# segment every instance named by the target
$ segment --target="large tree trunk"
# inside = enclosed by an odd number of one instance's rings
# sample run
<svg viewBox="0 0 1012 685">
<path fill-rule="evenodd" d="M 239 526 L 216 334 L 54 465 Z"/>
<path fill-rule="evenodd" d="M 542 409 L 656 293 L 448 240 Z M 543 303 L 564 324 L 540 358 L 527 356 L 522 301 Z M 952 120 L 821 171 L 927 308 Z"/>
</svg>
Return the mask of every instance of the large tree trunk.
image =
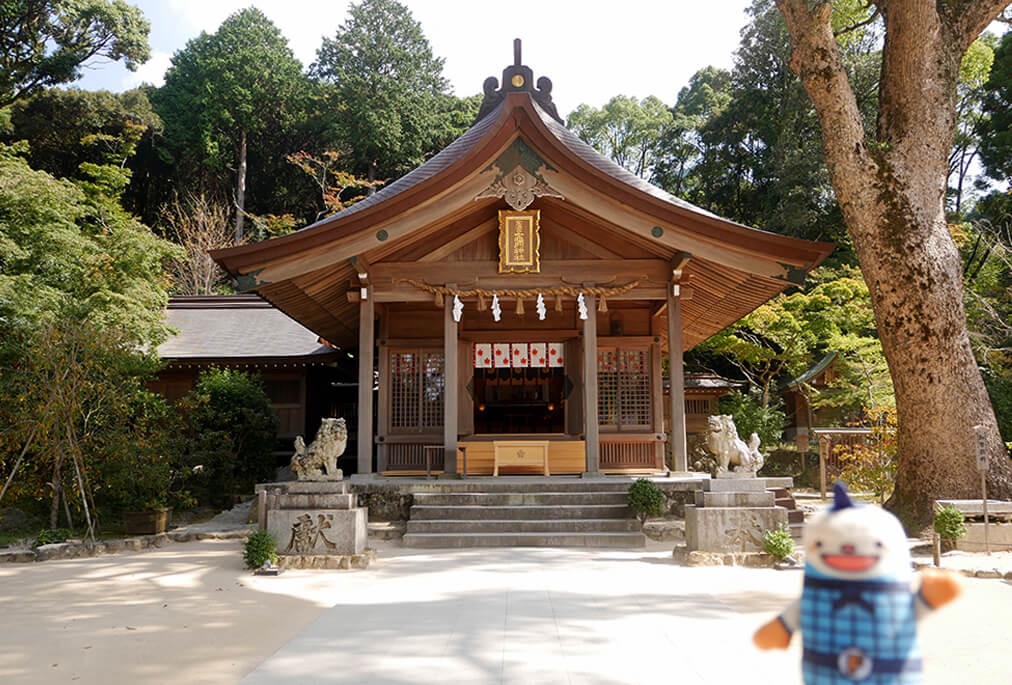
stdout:
<svg viewBox="0 0 1012 685">
<path fill-rule="evenodd" d="M 1001 497 L 1012 496 L 1012 477 L 992 408 L 969 344 L 962 299 L 961 262 L 945 221 L 944 204 L 948 157 L 954 134 L 956 84 L 961 57 L 971 42 L 1008 1 L 990 0 L 955 2 L 940 13 L 936 2 L 924 0 L 878 2 L 886 24 L 876 141 L 867 142 L 860 116 L 830 25 L 831 2 L 810 4 L 809 0 L 776 0 L 788 26 L 793 47 L 791 67 L 799 75 L 819 114 L 828 169 L 873 300 L 878 330 L 895 388 L 898 418 L 899 466 L 895 492 L 888 505 L 909 524 L 922 524 L 930 519 L 935 498 L 980 498 L 973 426 L 984 425 L 992 463 L 988 494 Z"/>
</svg>

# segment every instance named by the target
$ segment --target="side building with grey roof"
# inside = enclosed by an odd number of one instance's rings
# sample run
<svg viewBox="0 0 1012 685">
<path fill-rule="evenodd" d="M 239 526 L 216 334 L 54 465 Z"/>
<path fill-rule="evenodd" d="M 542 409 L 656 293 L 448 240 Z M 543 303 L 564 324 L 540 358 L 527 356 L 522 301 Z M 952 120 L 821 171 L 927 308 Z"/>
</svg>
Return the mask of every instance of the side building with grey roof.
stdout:
<svg viewBox="0 0 1012 685">
<path fill-rule="evenodd" d="M 351 433 L 349 443 L 353 442 L 357 416 L 356 402 L 357 384 L 354 373 L 348 373 L 341 367 L 356 363 L 348 352 L 333 346 L 256 295 L 172 297 L 165 311 L 165 319 L 176 333 L 158 348 L 158 355 L 168 363 L 149 387 L 174 403 L 192 389 L 200 372 L 210 367 L 231 368 L 254 372 L 260 376 L 279 420 L 278 447 L 279 461 L 283 461 L 297 435 L 306 436 L 307 443 L 314 435 L 323 417 L 345 417 Z"/>
</svg>

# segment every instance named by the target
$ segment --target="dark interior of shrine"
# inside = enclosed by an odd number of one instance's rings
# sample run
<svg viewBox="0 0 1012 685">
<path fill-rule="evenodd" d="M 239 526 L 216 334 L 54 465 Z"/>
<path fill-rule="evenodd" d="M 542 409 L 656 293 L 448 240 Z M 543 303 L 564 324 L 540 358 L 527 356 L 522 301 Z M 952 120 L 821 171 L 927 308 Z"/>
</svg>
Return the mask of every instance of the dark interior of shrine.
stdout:
<svg viewBox="0 0 1012 685">
<path fill-rule="evenodd" d="M 564 407 L 566 384 L 564 368 L 494 368 L 490 369 L 475 369 L 473 381 L 474 413 L 475 434 L 505 434 L 564 433 L 565 417 Z"/>
</svg>

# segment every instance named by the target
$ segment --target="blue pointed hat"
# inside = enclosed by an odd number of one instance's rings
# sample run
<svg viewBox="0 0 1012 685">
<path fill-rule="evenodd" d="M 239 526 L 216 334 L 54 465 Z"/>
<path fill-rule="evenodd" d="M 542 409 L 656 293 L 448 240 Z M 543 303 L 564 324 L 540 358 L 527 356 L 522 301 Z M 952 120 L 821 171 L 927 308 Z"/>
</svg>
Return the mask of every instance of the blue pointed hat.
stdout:
<svg viewBox="0 0 1012 685">
<path fill-rule="evenodd" d="M 833 485 L 833 492 L 834 502 L 831 511 L 839 511 L 851 507 L 856 506 L 849 496 L 845 483 L 838 481 Z"/>
</svg>

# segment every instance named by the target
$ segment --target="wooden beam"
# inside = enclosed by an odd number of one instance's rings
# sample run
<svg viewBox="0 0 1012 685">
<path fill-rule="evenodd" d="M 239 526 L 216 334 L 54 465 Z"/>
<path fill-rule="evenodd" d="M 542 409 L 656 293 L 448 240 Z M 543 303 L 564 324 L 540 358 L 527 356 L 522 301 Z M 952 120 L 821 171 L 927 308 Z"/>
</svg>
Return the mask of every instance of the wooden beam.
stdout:
<svg viewBox="0 0 1012 685">
<path fill-rule="evenodd" d="M 576 286 L 580 283 L 591 279 L 600 286 L 621 285 L 632 280 L 666 283 L 670 281 L 670 265 L 666 260 L 658 259 L 615 260 L 588 259 L 584 260 L 542 260 L 540 274 L 500 274 L 496 262 L 487 260 L 425 263 L 413 262 L 381 262 L 374 265 L 371 272 L 374 282 L 381 279 L 390 279 L 396 282 L 407 279 L 421 280 L 431 284 L 459 283 L 464 288 L 474 283 L 498 280 L 514 288 L 526 288 L 559 284 L 560 278 Z"/>
<path fill-rule="evenodd" d="M 357 442 L 358 446 L 358 473 L 363 474 L 372 473 L 373 434 L 373 378 L 374 356 L 374 300 L 369 295 L 369 286 L 363 289 L 365 296 L 359 303 L 359 369 Z"/>
<path fill-rule="evenodd" d="M 453 297 L 446 297 L 444 301 L 444 419 L 443 443 L 444 449 L 444 475 L 453 476 L 457 473 L 458 400 L 458 324 L 454 321 L 452 313 Z"/>
<path fill-rule="evenodd" d="M 349 260 L 356 272 L 358 276 L 359 281 L 364 285 L 368 284 L 369 280 L 369 273 L 371 266 L 365 256 L 360 254 L 352 256 Z"/>
<path fill-rule="evenodd" d="M 692 257 L 691 253 L 685 252 L 681 252 L 675 256 L 671 263 L 672 271 L 672 281 L 676 283 L 680 282 L 682 279 L 684 269 Z"/>
<path fill-rule="evenodd" d="M 671 443 L 674 472 L 688 472 L 685 413 L 683 347 L 680 300 L 675 291 L 679 287 L 675 283 L 668 291 L 667 302 L 670 402 L 670 416 L 669 439 Z"/>
<path fill-rule="evenodd" d="M 598 355 L 597 332 L 596 297 L 584 294 L 585 302 L 588 312 L 588 317 L 583 323 L 583 394 L 584 404 L 583 408 L 586 457 L 586 476 L 600 476 L 598 388 Z"/>
</svg>

